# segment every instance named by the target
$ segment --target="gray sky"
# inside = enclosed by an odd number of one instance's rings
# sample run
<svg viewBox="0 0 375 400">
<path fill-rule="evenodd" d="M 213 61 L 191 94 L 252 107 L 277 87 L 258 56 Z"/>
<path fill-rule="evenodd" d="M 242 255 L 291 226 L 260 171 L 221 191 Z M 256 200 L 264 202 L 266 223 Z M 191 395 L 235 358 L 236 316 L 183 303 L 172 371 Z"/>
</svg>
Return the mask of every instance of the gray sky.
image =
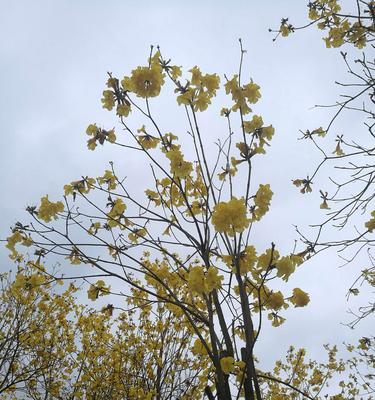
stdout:
<svg viewBox="0 0 375 400">
<path fill-rule="evenodd" d="M 106 79 L 106 72 L 110 71 L 120 78 L 136 66 L 145 63 L 151 44 L 160 45 L 165 57 L 187 69 L 199 64 L 203 72 L 233 75 L 237 71 L 239 57 L 238 38 L 241 37 L 247 50 L 244 69 L 261 87 L 262 99 L 253 110 L 276 128 L 273 144 L 266 157 L 259 162 L 257 179 L 262 183 L 270 183 L 275 194 L 272 209 L 253 241 L 263 249 L 273 240 L 286 253 L 291 250 L 295 236 L 293 223 L 302 227 L 317 220 L 321 214 L 317 191 L 307 202 L 290 183 L 292 178 L 303 177 L 310 171 L 318 157 L 309 144 L 297 140 L 299 129 L 316 128 L 327 123 L 330 114 L 325 110 L 311 110 L 313 104 L 334 102 L 340 92 L 332 83 L 336 80 L 345 80 L 345 69 L 337 51 L 325 49 L 320 32 L 315 29 L 301 31 L 289 38 L 272 41 L 273 34 L 268 33 L 268 27 L 278 27 L 281 17 L 289 16 L 292 21 L 306 21 L 306 2 L 298 0 L 226 1 L 211 0 L 169 1 L 87 1 L 10 1 L 0 0 L 0 118 L 1 134 L 0 159 L 2 188 L 0 198 L 1 221 L 0 237 L 6 237 L 10 226 L 17 221 L 28 221 L 25 206 L 38 203 L 40 198 L 48 193 L 51 199 L 60 198 L 63 185 L 84 175 L 100 176 L 111 159 L 129 176 L 142 170 L 141 160 L 123 159 L 120 151 L 108 145 L 93 152 L 87 151 L 85 129 L 91 121 L 110 128 L 117 123 L 114 114 L 102 109 L 100 100 Z M 297 309 L 290 313 L 283 327 L 265 332 L 258 352 L 264 356 L 266 364 L 292 344 L 306 346 L 313 356 L 319 354 L 323 343 L 348 341 L 370 333 L 370 319 L 353 332 L 339 324 L 350 319 L 346 313 L 349 304 L 355 310 L 355 303 L 346 304 L 345 293 L 356 274 L 349 268 L 338 270 L 339 261 L 334 254 L 327 253 L 307 263 L 291 278 L 289 287 L 299 286 L 310 293 L 311 302 L 307 309 Z M 167 131 L 178 131 L 180 121 L 177 116 L 168 114 L 161 118 Z M 215 131 L 223 129 L 222 121 L 215 114 L 213 123 L 204 122 L 208 134 L 215 140 Z M 359 123 L 354 117 L 337 126 L 337 131 L 354 128 Z M 0 248 L 1 271 L 10 267 L 6 249 Z M 149 186 L 139 184 L 140 191 Z M 185 126 L 177 134 L 185 133 Z"/>
</svg>

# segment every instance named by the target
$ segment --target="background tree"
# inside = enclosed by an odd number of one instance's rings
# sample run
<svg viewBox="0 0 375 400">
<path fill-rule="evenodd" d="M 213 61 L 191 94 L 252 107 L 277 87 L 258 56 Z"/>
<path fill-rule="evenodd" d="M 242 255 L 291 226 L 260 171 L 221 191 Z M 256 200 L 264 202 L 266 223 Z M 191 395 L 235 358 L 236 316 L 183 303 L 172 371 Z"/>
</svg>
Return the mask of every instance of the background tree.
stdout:
<svg viewBox="0 0 375 400">
<path fill-rule="evenodd" d="M 191 334 L 174 316 L 160 304 L 155 307 L 134 297 L 125 309 L 119 309 L 110 304 L 96 310 L 77 303 L 78 288 L 72 284 L 65 290 L 58 290 L 47 275 L 40 272 L 42 265 L 29 264 L 26 269 L 20 269 L 12 282 L 10 276 L 3 276 L 0 297 L 1 322 L 0 329 L 0 394 L 2 399 L 98 399 L 110 398 L 142 400 L 175 398 L 188 399 L 200 398 L 199 391 L 201 383 L 199 379 L 205 367 L 204 363 L 190 358 Z M 139 313 L 136 308 L 141 305 L 143 310 Z"/>
<path fill-rule="evenodd" d="M 319 182 L 321 202 L 320 208 L 326 211 L 326 216 L 323 221 L 315 225 L 316 233 L 312 235 L 300 231 L 303 242 L 314 254 L 329 248 L 336 248 L 341 259 L 346 263 L 350 263 L 362 249 L 367 249 L 368 263 L 362 270 L 348 291 L 348 295 L 358 295 L 363 282 L 374 288 L 375 268 L 372 250 L 374 243 L 373 232 L 375 227 L 374 190 L 375 169 L 374 122 L 375 115 L 373 106 L 375 97 L 374 61 L 373 54 L 375 35 L 375 2 L 358 0 L 350 2 L 340 2 L 336 0 L 309 1 L 308 6 L 310 22 L 303 26 L 295 26 L 286 18 L 282 19 L 278 34 L 284 37 L 298 31 L 315 25 L 325 33 L 324 41 L 327 48 L 341 48 L 340 54 L 347 69 L 351 81 L 343 83 L 334 82 L 346 91 L 334 104 L 321 106 L 333 111 L 332 116 L 326 126 L 315 127 L 302 131 L 302 139 L 309 140 L 322 156 L 321 161 L 307 177 L 300 177 L 292 182 L 304 193 L 311 192 L 315 183 Z M 362 126 L 357 126 L 354 131 L 337 132 L 336 123 L 339 118 L 349 118 L 353 116 L 362 118 Z M 375 302 L 370 298 L 368 304 L 355 313 L 351 326 L 356 325 L 361 319 L 375 312 Z M 323 169 L 330 174 L 330 181 L 318 180 Z M 329 227 L 337 228 L 336 232 L 327 233 Z"/>
</svg>

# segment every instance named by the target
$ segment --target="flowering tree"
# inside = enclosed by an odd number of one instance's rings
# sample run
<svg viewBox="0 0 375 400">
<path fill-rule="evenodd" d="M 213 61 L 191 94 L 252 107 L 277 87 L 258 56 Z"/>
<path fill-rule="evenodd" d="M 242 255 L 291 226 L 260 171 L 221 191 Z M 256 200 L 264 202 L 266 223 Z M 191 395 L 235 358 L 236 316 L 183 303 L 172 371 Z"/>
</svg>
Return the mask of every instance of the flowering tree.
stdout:
<svg viewBox="0 0 375 400">
<path fill-rule="evenodd" d="M 121 80 L 109 73 L 102 100 L 103 107 L 117 114 L 120 129 L 102 127 L 98 124 L 90 124 L 87 129 L 89 151 L 108 144 L 121 147 L 125 153 L 148 160 L 150 181 L 142 197 L 134 194 L 134 184 L 117 169 L 114 163 L 99 177 L 82 176 L 64 186 L 64 199 L 53 201 L 46 195 L 39 204 L 27 208 L 33 219 L 28 225 L 17 223 L 6 242 L 12 259 L 20 262 L 19 245 L 34 246 L 36 259 L 28 263 L 35 271 L 53 281 L 80 279 L 88 283 L 87 296 L 95 302 L 109 295 L 125 298 L 140 321 L 134 325 L 126 321 L 125 326 L 134 328 L 124 341 L 120 334 L 114 353 L 108 354 L 107 343 L 112 343 L 110 323 L 102 316 L 89 320 L 88 334 L 81 337 L 84 348 L 82 366 L 87 384 L 86 396 L 103 389 L 99 397 L 107 398 L 115 393 L 117 398 L 198 399 L 203 397 L 220 400 L 243 397 L 247 400 L 295 398 L 315 399 L 335 372 L 343 371 L 342 363 L 336 361 L 334 349 L 328 349 L 329 363 L 325 365 L 304 361 L 304 353 L 291 350 L 285 363 L 278 362 L 273 372 L 262 372 L 255 356 L 256 345 L 263 329 L 274 329 L 285 322 L 285 309 L 307 306 L 310 296 L 298 287 L 288 292 L 282 286 L 314 249 L 308 246 L 285 254 L 269 239 L 265 249 L 257 249 L 251 242 L 269 209 L 273 193 L 268 183 L 254 184 L 254 159 L 264 156 L 274 134 L 274 127 L 251 110 L 261 97 L 260 88 L 252 79 L 246 80 L 242 71 L 244 51 L 241 44 L 239 72 L 221 85 L 218 74 L 205 74 L 195 65 L 184 79 L 182 68 L 165 59 L 159 50 L 152 49 L 146 65 L 138 67 Z M 164 127 L 153 112 L 154 102 L 164 88 L 175 93 L 177 104 L 183 110 L 187 132 L 179 137 Z M 229 97 L 221 112 L 223 132 L 217 139 L 212 152 L 212 140 L 201 126 L 201 114 L 207 111 L 221 88 Z M 126 351 L 134 339 L 142 356 L 131 364 L 137 376 L 124 375 L 132 385 L 122 386 L 124 371 L 115 369 L 122 350 Z M 71 264 L 59 274 L 42 266 L 42 260 L 48 256 L 57 257 Z M 138 324 L 146 327 L 147 335 L 154 330 L 163 334 L 148 342 L 137 330 Z M 337 392 L 358 393 L 356 386 L 348 388 L 345 382 Z M 114 307 L 105 306 L 108 315 Z"/>
<path fill-rule="evenodd" d="M 371 53 L 375 36 L 374 26 L 375 16 L 375 2 L 358 0 L 346 3 L 344 8 L 338 0 L 317 0 L 308 3 L 309 17 L 311 22 L 303 26 L 296 27 L 286 19 L 282 19 L 278 33 L 285 37 L 299 30 L 315 25 L 325 33 L 324 41 L 327 48 L 342 48 L 341 55 L 351 80 L 346 83 L 336 83 L 346 91 L 335 104 L 324 106 L 334 110 L 333 114 L 327 125 L 301 131 L 303 139 L 309 140 L 322 156 L 321 160 L 309 176 L 296 179 L 292 182 L 300 189 L 301 193 L 312 192 L 312 186 L 318 179 L 322 170 L 329 166 L 335 167 L 329 182 L 318 183 L 327 187 L 320 190 L 321 201 L 320 208 L 327 211 L 326 218 L 316 225 L 316 233 L 313 237 L 301 232 L 302 239 L 314 253 L 333 247 L 337 249 L 344 262 L 351 262 L 362 249 L 368 249 L 369 265 L 363 269 L 349 290 L 348 295 L 358 295 L 363 282 L 375 287 L 375 262 L 371 249 L 374 244 L 373 232 L 375 228 L 374 193 L 375 165 L 373 160 L 374 154 L 374 111 L 373 107 L 375 96 L 374 59 Z M 357 118 L 362 118 L 364 124 L 353 132 L 337 132 L 336 122 L 346 113 L 351 113 Z M 360 308 L 351 325 L 353 326 L 366 316 L 375 311 L 375 303 L 371 298 L 368 305 Z M 346 237 L 339 240 L 322 235 L 330 225 L 344 232 Z M 355 231 L 351 228 L 356 217 Z M 346 252 L 349 247 L 355 251 Z M 323 137 L 328 143 L 322 144 Z M 331 141 L 328 139 L 334 135 Z"/>
<path fill-rule="evenodd" d="M 47 275 L 41 272 L 42 264 L 37 267 L 29 264 L 25 270 L 20 268 L 13 281 L 3 275 L 1 280 L 0 309 L 2 317 L 0 327 L 0 395 L 3 400 L 24 398 L 31 399 L 90 399 L 127 398 L 146 400 L 153 398 L 196 398 L 200 385 L 198 377 L 205 364 L 190 359 L 191 338 L 188 331 L 179 325 L 174 315 L 159 304 L 154 311 L 148 306 L 143 307 L 141 314 L 135 313 L 133 304 L 129 301 L 127 310 L 120 310 L 116 318 L 112 318 L 113 311 L 118 309 L 110 304 L 97 311 L 77 303 L 76 295 L 80 290 L 72 284 L 65 290 L 59 292 Z"/>
<path fill-rule="evenodd" d="M 211 140 L 200 129 L 198 116 L 208 108 L 220 87 L 220 77 L 215 74 L 203 74 L 196 65 L 190 71 L 190 77 L 183 81 L 181 68 L 164 59 L 160 51 L 152 52 L 146 66 L 138 67 L 120 81 L 110 73 L 102 98 L 103 108 L 116 111 L 124 134 L 92 124 L 87 129 L 89 150 L 94 150 L 100 145 L 115 144 L 127 151 L 143 155 L 150 163 L 151 186 L 145 189 L 144 199 L 136 198 L 113 164 L 99 178 L 83 177 L 66 185 L 64 201 L 52 201 L 45 195 L 39 206 L 27 208 L 34 220 L 30 225 L 16 224 L 7 244 L 13 259 L 19 258 L 16 244 L 34 245 L 39 260 L 49 254 L 55 254 L 69 260 L 83 279 L 89 281 L 88 296 L 91 300 L 112 293 L 110 284 L 114 278 L 123 284 L 117 294 L 130 297 L 140 310 L 158 304 L 176 317 L 195 339 L 191 351 L 206 366 L 200 376 L 207 398 L 225 399 L 242 394 L 248 399 L 262 399 L 262 385 L 271 378 L 259 374 L 255 365 L 254 348 L 261 331 L 265 313 L 275 328 L 283 323 L 282 310 L 291 307 L 303 307 L 309 303 L 309 295 L 299 288 L 287 294 L 271 289 L 272 280 L 286 281 L 299 265 L 303 263 L 306 252 L 281 255 L 270 238 L 269 248 L 260 253 L 251 243 L 252 234 L 269 209 L 272 196 L 270 185 L 266 183 L 253 187 L 253 158 L 264 156 L 274 133 L 274 128 L 253 112 L 251 107 L 261 98 L 259 86 L 251 80 L 243 84 L 242 61 L 244 52 L 242 46 L 239 73 L 223 84 L 232 104 L 220 111 L 227 134 L 218 139 L 216 155 L 209 151 Z M 160 126 L 152 112 L 153 99 L 159 95 L 167 80 L 176 94 L 177 104 L 184 108 L 189 129 L 181 140 Z M 132 118 L 137 112 L 145 121 L 138 129 L 133 127 Z M 192 149 L 190 158 L 184 157 L 182 144 Z M 70 278 L 66 274 L 55 279 Z"/>
</svg>

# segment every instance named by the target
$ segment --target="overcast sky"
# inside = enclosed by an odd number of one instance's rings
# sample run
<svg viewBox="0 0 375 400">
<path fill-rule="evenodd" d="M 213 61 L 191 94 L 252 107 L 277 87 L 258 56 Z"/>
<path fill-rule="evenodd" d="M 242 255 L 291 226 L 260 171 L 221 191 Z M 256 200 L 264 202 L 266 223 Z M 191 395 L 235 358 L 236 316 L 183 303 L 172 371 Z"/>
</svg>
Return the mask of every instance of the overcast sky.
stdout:
<svg viewBox="0 0 375 400">
<path fill-rule="evenodd" d="M 330 119 L 327 110 L 311 110 L 313 104 L 334 102 L 339 92 L 332 82 L 345 79 L 345 69 L 337 51 L 326 49 L 317 29 L 301 31 L 289 38 L 272 41 L 274 35 L 268 32 L 268 27 L 278 27 L 281 18 L 289 16 L 292 21 L 306 22 L 306 2 L 301 0 L 225 1 L 221 0 L 157 1 L 106 0 L 44 1 L 0 1 L 0 122 L 1 136 L 0 155 L 2 188 L 0 198 L 0 237 L 4 238 L 16 221 L 28 221 L 25 206 L 37 203 L 47 192 L 52 200 L 61 197 L 63 185 L 84 175 L 99 176 L 113 159 L 130 176 L 143 168 L 137 159 L 123 159 L 119 151 L 108 145 L 93 152 L 87 151 L 85 129 L 89 123 L 96 122 L 111 127 L 116 124 L 115 116 L 101 108 L 100 97 L 105 84 L 107 70 L 121 77 L 146 61 L 151 44 L 160 45 L 165 56 L 187 69 L 199 64 L 204 72 L 232 75 L 237 69 L 239 56 L 238 37 L 242 38 L 246 52 L 244 72 L 261 86 L 262 99 L 256 106 L 256 113 L 262 115 L 264 120 L 274 125 L 276 132 L 272 147 L 259 166 L 257 179 L 263 183 L 270 183 L 275 194 L 273 208 L 254 242 L 264 248 L 273 241 L 286 252 L 290 251 L 295 236 L 293 224 L 304 227 L 320 218 L 318 193 L 312 194 L 307 203 L 291 184 L 291 178 L 304 177 L 312 168 L 318 156 L 308 144 L 297 140 L 299 129 L 315 128 L 323 125 Z M 339 261 L 333 253 L 326 253 L 303 266 L 291 279 L 290 287 L 299 286 L 310 293 L 311 302 L 308 308 L 292 311 L 283 327 L 265 333 L 258 352 L 271 361 L 270 347 L 278 355 L 290 344 L 306 346 L 314 356 L 320 353 L 321 346 L 328 342 L 339 344 L 370 333 L 371 319 L 366 321 L 354 332 L 339 324 L 350 319 L 346 312 L 349 306 L 355 308 L 355 303 L 346 303 L 345 294 L 356 274 L 348 268 L 338 269 Z M 180 122 L 176 115 L 166 114 L 163 120 L 166 131 L 177 129 Z M 10 266 L 6 249 L 0 248 L 0 270 L 8 270 Z M 215 130 L 224 129 L 217 115 L 211 125 L 205 126 L 215 140 Z M 359 123 L 352 117 L 336 129 L 352 129 Z M 149 186 L 140 180 L 140 191 Z"/>
</svg>

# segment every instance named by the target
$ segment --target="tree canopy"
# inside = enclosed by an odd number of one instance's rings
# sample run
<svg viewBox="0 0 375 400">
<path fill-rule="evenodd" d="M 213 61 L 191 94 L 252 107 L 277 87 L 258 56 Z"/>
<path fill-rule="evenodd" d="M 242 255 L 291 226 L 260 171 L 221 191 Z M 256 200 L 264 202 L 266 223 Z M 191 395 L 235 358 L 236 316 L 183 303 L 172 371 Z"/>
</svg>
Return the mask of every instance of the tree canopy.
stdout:
<svg viewBox="0 0 375 400">
<path fill-rule="evenodd" d="M 353 46 L 363 50 L 362 57 L 356 60 L 360 73 L 351 68 L 347 52 L 341 54 L 355 83 L 342 86 L 351 92 L 333 106 L 334 113 L 327 127 L 316 126 L 301 133 L 323 156 L 311 175 L 291 179 L 304 195 L 311 192 L 323 167 L 343 161 L 349 164 L 339 166 L 339 180 L 330 179 L 335 191 L 332 196 L 322 187 L 320 208 L 328 213 L 325 220 L 317 223 L 315 237 L 297 228 L 298 241 L 291 240 L 288 249 L 275 245 L 272 231 L 267 233 L 263 249 L 253 243 L 272 206 L 273 191 L 269 183 L 261 178 L 257 159 L 266 157 L 277 129 L 256 110 L 261 98 L 261 87 L 247 72 L 246 52 L 240 39 L 238 72 L 230 76 L 204 71 L 196 65 L 186 69 L 165 56 L 161 48 L 152 46 L 145 63 L 119 77 L 109 71 L 101 99 L 102 107 L 112 113 L 116 126 L 92 122 L 86 127 L 87 150 L 96 152 L 103 146 L 118 146 L 126 160 L 141 158 L 148 172 L 148 184 L 144 187 L 111 161 L 100 176 L 77 176 L 64 185 L 61 198 L 42 197 L 38 204 L 27 206 L 31 221 L 16 223 L 6 241 L 10 256 L 18 268 L 13 276 L 2 276 L 0 342 L 0 392 L 4 399 L 129 399 L 133 400 L 196 399 L 223 400 L 243 398 L 247 400 L 318 399 L 345 400 L 359 398 L 370 399 L 374 390 L 374 337 L 362 337 L 357 344 L 324 345 L 325 361 L 309 359 L 306 349 L 291 347 L 283 360 L 275 360 L 273 369 L 265 369 L 257 355 L 257 343 L 265 330 L 271 331 L 277 344 L 277 330 L 292 312 L 308 307 L 310 296 L 301 284 L 291 288 L 289 279 L 315 255 L 330 248 L 353 251 L 367 247 L 371 261 L 372 234 L 374 229 L 373 192 L 374 167 L 373 126 L 374 113 L 371 108 L 374 98 L 373 64 L 365 50 L 373 47 L 375 2 L 356 1 L 356 13 L 342 11 L 337 0 L 320 0 L 308 3 L 310 23 L 297 28 L 285 17 L 276 31 L 277 40 L 313 25 L 326 32 L 325 43 L 327 47 Z M 350 141 L 337 134 L 333 139 L 335 146 L 333 153 L 329 141 L 336 120 L 342 113 L 352 111 L 364 114 L 366 131 L 370 139 L 349 132 Z M 349 239 L 337 241 L 334 236 L 322 242 L 321 235 L 327 225 L 347 230 Z M 374 286 L 374 267 L 373 263 L 348 290 L 351 295 L 359 294 L 357 282 L 361 279 Z M 172 132 L 160 117 L 161 112 L 181 116 L 180 129 Z M 201 121 L 206 114 L 221 121 L 222 129 L 213 136 Z M 368 307 L 361 310 L 352 326 L 365 317 L 371 317 L 374 310 L 371 298 Z M 360 229 L 353 230 L 349 222 L 361 212 L 366 214 Z M 168 99 L 168 109 L 156 108 L 161 96 Z M 214 105 L 219 92 L 225 94 L 225 104 Z M 90 306 L 79 300 L 84 291 Z M 318 141 L 327 140 L 327 149 Z"/>
</svg>

